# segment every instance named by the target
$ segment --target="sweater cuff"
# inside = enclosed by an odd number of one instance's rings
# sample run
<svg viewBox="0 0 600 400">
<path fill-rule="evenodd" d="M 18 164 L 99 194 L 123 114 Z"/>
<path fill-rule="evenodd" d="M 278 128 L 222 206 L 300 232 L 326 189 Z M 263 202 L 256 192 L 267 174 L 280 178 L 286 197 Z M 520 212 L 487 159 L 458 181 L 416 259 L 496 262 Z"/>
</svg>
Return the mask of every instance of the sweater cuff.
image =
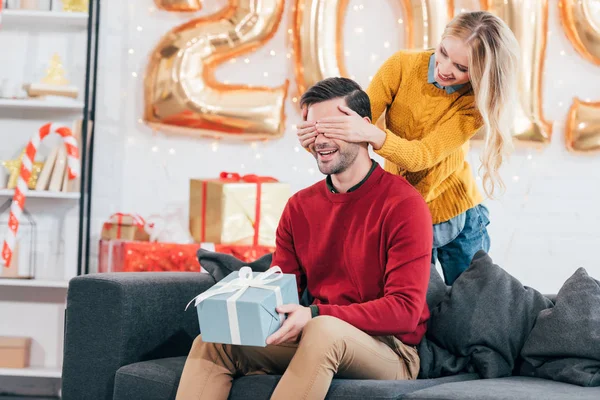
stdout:
<svg viewBox="0 0 600 400">
<path fill-rule="evenodd" d="M 379 155 L 388 160 L 394 156 L 398 156 L 397 155 L 396 147 L 394 142 L 395 136 L 393 133 L 386 129 L 386 137 L 384 142 L 381 148 L 373 151 Z"/>
<path fill-rule="evenodd" d="M 317 305 L 310 305 L 309 307 L 311 311 L 311 318 L 316 318 L 314 317 L 319 316 L 319 309 Z"/>
</svg>

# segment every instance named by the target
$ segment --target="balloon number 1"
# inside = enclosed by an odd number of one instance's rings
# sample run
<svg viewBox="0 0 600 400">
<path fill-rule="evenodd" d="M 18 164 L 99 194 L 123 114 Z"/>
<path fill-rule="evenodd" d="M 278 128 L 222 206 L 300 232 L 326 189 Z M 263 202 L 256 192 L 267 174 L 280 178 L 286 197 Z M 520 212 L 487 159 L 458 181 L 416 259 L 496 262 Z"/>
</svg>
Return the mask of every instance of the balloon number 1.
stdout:
<svg viewBox="0 0 600 400">
<path fill-rule="evenodd" d="M 284 0 L 236 0 L 223 10 L 207 17 L 196 18 L 168 32 L 162 39 L 151 54 L 145 79 L 145 104 L 144 119 L 151 126 L 159 130 L 183 135 L 216 137 L 235 136 L 245 139 L 263 139 L 279 137 L 283 134 L 285 125 L 284 108 L 288 85 L 287 81 L 278 88 L 254 87 L 243 85 L 227 85 L 217 82 L 214 75 L 216 66 L 233 57 L 253 51 L 268 41 L 277 30 L 283 15 Z M 160 4 L 172 7 L 183 7 L 190 1 L 158 0 Z"/>
<path fill-rule="evenodd" d="M 225 9 L 213 15 L 194 19 L 168 32 L 153 51 L 148 67 L 145 84 L 145 119 L 148 124 L 162 131 L 194 136 L 225 137 L 253 140 L 281 137 L 285 129 L 284 105 L 287 94 L 288 82 L 274 88 L 227 85 L 217 82 L 213 70 L 226 60 L 254 50 L 268 41 L 277 30 L 283 14 L 284 0 L 231 0 Z M 514 136 L 524 142 L 547 144 L 551 140 L 552 124 L 544 118 L 542 107 L 542 85 L 548 18 L 548 0 L 479 0 L 480 9 L 487 10 L 499 16 L 511 27 L 521 46 L 522 71 L 519 84 L 520 104 L 514 126 Z M 295 7 L 292 28 L 296 80 L 299 96 L 311 85 L 327 77 L 349 75 L 345 66 L 342 35 L 345 15 L 349 0 L 291 0 Z M 436 46 L 446 25 L 454 15 L 454 2 L 450 0 L 387 0 L 398 2 L 404 11 L 404 48 L 430 48 Z M 574 47 L 587 59 L 600 66 L 600 23 L 592 20 L 589 9 L 596 0 L 560 0 L 561 20 Z M 577 151 L 600 149 L 600 103 L 584 102 L 577 98 L 570 111 L 566 134 L 568 148 Z M 168 11 L 197 11 L 201 5 L 200 0 L 154 0 L 158 7 Z"/>
</svg>

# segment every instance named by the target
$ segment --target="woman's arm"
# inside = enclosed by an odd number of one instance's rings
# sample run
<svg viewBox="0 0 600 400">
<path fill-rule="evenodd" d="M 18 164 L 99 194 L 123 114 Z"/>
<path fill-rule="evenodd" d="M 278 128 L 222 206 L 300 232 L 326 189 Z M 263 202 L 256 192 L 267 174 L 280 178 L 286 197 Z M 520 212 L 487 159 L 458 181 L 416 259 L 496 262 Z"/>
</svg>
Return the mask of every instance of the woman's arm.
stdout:
<svg viewBox="0 0 600 400">
<path fill-rule="evenodd" d="M 483 124 L 481 117 L 475 106 L 472 105 L 458 111 L 446 121 L 430 132 L 422 140 L 409 140 L 402 138 L 387 130 L 385 140 L 381 148 L 375 150 L 375 152 L 404 170 L 411 172 L 421 171 L 432 167 L 462 146 L 476 134 Z"/>
</svg>

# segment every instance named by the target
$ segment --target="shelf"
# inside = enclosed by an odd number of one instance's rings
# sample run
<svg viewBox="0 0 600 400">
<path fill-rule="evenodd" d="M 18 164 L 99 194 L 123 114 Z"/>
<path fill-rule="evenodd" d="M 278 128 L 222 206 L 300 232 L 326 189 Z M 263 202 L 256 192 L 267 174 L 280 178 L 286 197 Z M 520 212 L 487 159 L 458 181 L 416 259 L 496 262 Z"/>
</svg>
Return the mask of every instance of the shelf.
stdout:
<svg viewBox="0 0 600 400">
<path fill-rule="evenodd" d="M 25 377 L 47 378 L 51 378 L 60 379 L 62 374 L 61 369 L 57 368 L 32 367 L 28 368 L 21 369 L 13 368 L 0 368 L 0 376 Z"/>
<path fill-rule="evenodd" d="M 2 278 L 0 275 L 0 286 L 15 287 L 25 287 L 48 288 L 68 288 L 69 281 L 47 280 L 25 279 Z"/>
<path fill-rule="evenodd" d="M 26 193 L 26 199 L 33 198 L 53 199 L 76 200 L 80 198 L 80 192 L 61 192 L 41 191 L 37 191 L 31 190 Z M 0 189 L 0 197 L 11 197 L 15 194 L 13 189 Z"/>
<path fill-rule="evenodd" d="M 34 10 L 4 10 L 2 14 L 2 28 L 18 28 L 22 30 L 31 27 L 37 28 L 44 27 L 67 28 L 75 28 L 86 29 L 88 22 L 88 14 L 79 12 L 36 11 Z"/>
<path fill-rule="evenodd" d="M 79 101 L 71 100 L 66 100 L 62 101 L 54 100 L 24 99 L 0 99 L 0 109 L 42 110 L 53 110 L 76 111 L 81 112 L 84 107 L 84 103 Z"/>
</svg>

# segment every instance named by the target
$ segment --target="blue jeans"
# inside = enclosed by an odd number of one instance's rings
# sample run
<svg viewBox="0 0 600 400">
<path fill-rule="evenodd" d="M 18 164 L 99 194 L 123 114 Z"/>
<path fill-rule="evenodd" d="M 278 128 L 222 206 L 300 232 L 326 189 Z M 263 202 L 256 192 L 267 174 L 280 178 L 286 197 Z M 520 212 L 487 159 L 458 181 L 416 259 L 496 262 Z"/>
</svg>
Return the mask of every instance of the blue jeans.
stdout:
<svg viewBox="0 0 600 400">
<path fill-rule="evenodd" d="M 489 210 L 482 204 L 472 208 L 448 221 L 433 226 L 434 237 L 433 241 L 432 264 L 439 260 L 443 271 L 445 281 L 447 285 L 452 285 L 457 278 L 468 268 L 475 254 L 480 250 L 484 250 L 489 253 L 490 243 L 490 239 L 487 230 L 489 223 Z"/>
</svg>

